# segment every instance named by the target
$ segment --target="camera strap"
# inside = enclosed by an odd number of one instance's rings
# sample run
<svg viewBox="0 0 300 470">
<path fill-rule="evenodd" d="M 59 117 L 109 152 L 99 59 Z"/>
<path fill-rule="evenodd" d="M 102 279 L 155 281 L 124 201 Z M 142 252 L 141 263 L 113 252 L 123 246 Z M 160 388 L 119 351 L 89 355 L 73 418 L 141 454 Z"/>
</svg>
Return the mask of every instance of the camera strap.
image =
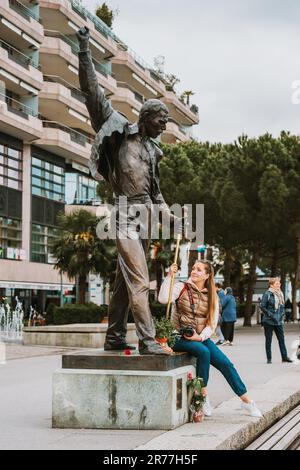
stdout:
<svg viewBox="0 0 300 470">
<path fill-rule="evenodd" d="M 190 304 L 193 314 L 194 314 L 195 309 L 195 305 L 193 297 L 190 286 L 187 284 L 186 283 L 186 288 L 188 293 Z"/>
<path fill-rule="evenodd" d="M 179 296 L 176 301 L 176 304 L 186 289 L 188 294 L 191 309 L 192 309 L 193 314 L 194 316 L 195 310 L 195 305 L 193 297 L 191 290 L 191 289 L 188 283 L 185 283 L 185 284 L 179 295 Z"/>
</svg>

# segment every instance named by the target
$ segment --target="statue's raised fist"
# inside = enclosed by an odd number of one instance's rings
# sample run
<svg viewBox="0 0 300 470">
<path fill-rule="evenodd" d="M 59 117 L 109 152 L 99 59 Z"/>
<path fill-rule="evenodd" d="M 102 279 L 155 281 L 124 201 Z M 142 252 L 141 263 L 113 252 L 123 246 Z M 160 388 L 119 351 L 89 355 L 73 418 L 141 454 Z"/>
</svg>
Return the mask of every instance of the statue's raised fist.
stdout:
<svg viewBox="0 0 300 470">
<path fill-rule="evenodd" d="M 90 36 L 89 29 L 85 26 L 81 28 L 75 33 L 80 44 L 80 47 L 85 46 L 85 48 L 88 44 Z"/>
</svg>

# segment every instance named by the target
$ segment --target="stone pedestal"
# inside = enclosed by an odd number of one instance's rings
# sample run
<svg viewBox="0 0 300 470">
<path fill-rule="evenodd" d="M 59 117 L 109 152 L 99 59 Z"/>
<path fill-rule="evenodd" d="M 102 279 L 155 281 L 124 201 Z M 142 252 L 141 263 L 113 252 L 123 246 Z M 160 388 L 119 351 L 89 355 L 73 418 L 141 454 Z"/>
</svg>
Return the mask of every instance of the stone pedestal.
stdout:
<svg viewBox="0 0 300 470">
<path fill-rule="evenodd" d="M 102 323 L 100 324 L 81 324 L 57 325 L 34 327 L 25 327 L 23 330 L 23 345 L 29 345 L 57 346 L 81 348 L 103 348 L 107 329 L 107 323 Z M 136 333 L 136 329 L 134 324 L 127 324 L 127 335 L 126 339 L 129 344 L 137 343 L 138 339 Z"/>
<path fill-rule="evenodd" d="M 53 378 L 53 400 L 52 421 L 53 427 L 60 428 L 118 429 L 152 429 L 171 430 L 187 422 L 188 418 L 187 390 L 186 386 L 187 374 L 195 371 L 191 360 L 187 354 L 181 353 L 170 356 L 141 356 L 137 355 L 127 356 L 116 354 L 99 352 L 91 357 L 91 363 L 96 368 L 90 368 L 88 353 L 82 360 L 82 353 L 63 356 L 63 368 L 55 372 Z M 114 360 L 117 370 L 105 368 L 105 364 L 112 366 Z M 76 359 L 82 368 L 64 368 L 68 365 L 72 367 L 76 366 Z M 149 365 L 146 367 L 154 370 L 144 370 L 144 362 Z"/>
</svg>

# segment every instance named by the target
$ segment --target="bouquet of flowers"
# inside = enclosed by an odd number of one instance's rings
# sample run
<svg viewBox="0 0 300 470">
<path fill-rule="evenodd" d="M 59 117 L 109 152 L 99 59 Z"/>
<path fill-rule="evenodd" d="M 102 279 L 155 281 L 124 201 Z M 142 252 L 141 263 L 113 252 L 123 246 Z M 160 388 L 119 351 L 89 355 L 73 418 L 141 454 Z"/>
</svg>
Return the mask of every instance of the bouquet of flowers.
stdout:
<svg viewBox="0 0 300 470">
<path fill-rule="evenodd" d="M 172 348 L 175 342 L 175 337 L 173 334 L 175 328 L 171 320 L 166 318 L 164 315 L 163 317 L 159 318 L 155 318 L 154 321 L 156 332 L 156 341 L 160 343 L 162 347 L 167 349 L 171 351 L 170 347 L 171 348 Z"/>
<path fill-rule="evenodd" d="M 190 422 L 200 422 L 204 420 L 204 415 L 202 409 L 203 403 L 205 399 L 202 393 L 203 383 L 203 379 L 198 377 L 194 377 L 190 371 L 188 375 L 187 385 L 190 396 L 190 404 L 189 409 L 191 414 L 190 417 Z"/>
</svg>

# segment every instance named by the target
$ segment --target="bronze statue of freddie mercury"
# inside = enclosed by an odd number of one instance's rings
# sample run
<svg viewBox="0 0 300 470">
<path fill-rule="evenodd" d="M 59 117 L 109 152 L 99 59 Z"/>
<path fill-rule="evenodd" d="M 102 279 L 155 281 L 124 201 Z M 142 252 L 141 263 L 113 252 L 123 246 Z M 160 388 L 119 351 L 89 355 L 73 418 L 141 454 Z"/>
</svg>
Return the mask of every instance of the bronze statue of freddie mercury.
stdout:
<svg viewBox="0 0 300 470">
<path fill-rule="evenodd" d="M 122 211 L 122 203 L 119 203 L 120 197 L 126 196 L 128 206 L 139 203 L 145 205 L 150 216 L 152 204 L 157 204 L 161 210 L 168 213 L 170 220 L 174 219 L 160 191 L 159 182 L 158 163 L 162 156 L 162 152 L 159 146 L 154 140 L 165 130 L 168 119 L 168 109 L 161 101 L 154 99 L 146 101 L 141 109 L 138 123 L 131 125 L 124 116 L 112 108 L 111 102 L 105 96 L 104 91 L 98 83 L 89 48 L 89 29 L 83 26 L 77 33 L 80 48 L 79 55 L 79 78 L 81 90 L 84 94 L 93 129 L 97 134 L 93 145 L 89 165 L 92 176 L 97 180 L 104 179 L 109 182 L 114 193 L 117 211 Z M 126 343 L 127 321 L 129 307 L 133 315 L 139 340 L 139 354 L 170 354 L 155 341 L 155 328 L 149 305 L 149 276 L 145 253 L 149 246 L 150 238 L 144 239 L 140 236 L 129 238 L 119 236 L 124 228 L 120 222 L 116 239 L 118 254 L 118 262 L 114 288 L 108 311 L 109 323 L 104 348 L 106 350 L 135 349 Z M 126 225 L 133 222 L 129 215 Z"/>
</svg>

